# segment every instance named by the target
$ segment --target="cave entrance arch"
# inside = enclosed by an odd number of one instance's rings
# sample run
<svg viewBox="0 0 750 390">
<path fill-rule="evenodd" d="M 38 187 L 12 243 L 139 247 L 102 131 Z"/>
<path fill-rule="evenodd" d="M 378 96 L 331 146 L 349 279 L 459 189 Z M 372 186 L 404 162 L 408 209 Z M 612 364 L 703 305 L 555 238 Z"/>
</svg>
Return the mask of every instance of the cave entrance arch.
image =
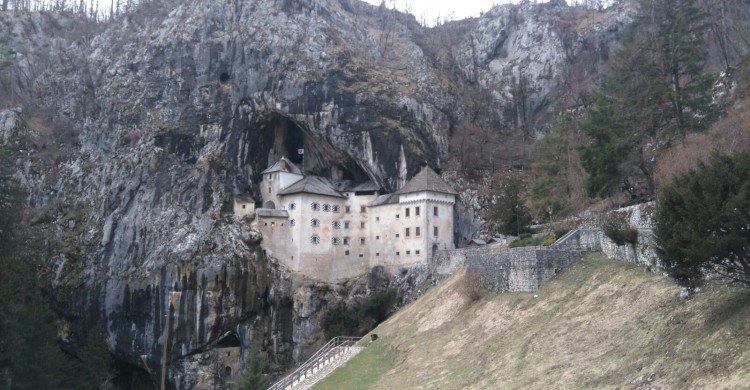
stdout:
<svg viewBox="0 0 750 390">
<path fill-rule="evenodd" d="M 252 121 L 246 125 L 248 134 L 246 150 L 251 150 L 256 153 L 247 153 L 253 159 L 248 161 L 252 163 L 257 176 L 256 180 L 260 181 L 260 172 L 279 161 L 283 156 L 301 169 L 304 173 L 326 177 L 336 180 L 348 180 L 356 184 L 364 182 L 371 179 L 368 174 L 348 152 L 342 145 L 335 145 L 330 142 L 317 137 L 318 131 L 308 128 L 309 124 L 295 120 L 294 117 L 278 111 L 255 112 Z"/>
</svg>

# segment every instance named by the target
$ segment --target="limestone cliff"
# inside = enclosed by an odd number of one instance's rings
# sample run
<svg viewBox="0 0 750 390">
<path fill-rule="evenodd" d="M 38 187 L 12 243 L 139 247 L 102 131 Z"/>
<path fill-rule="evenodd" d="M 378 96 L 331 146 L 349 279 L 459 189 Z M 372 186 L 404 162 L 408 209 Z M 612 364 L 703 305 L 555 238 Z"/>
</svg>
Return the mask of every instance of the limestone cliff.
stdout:
<svg viewBox="0 0 750 390">
<path fill-rule="evenodd" d="M 258 194 L 259 173 L 280 155 L 302 164 L 307 172 L 327 175 L 333 171 L 355 180 L 370 179 L 392 191 L 425 164 L 441 169 L 448 158 L 448 140 L 458 123 L 473 114 L 485 122 L 512 126 L 523 124 L 535 134 L 546 129 L 555 110 L 575 103 L 575 89 L 603 63 L 629 18 L 628 6 L 590 12 L 556 3 L 499 6 L 477 19 L 450 23 L 431 29 L 420 26 L 413 17 L 353 0 L 198 0 L 186 2 L 154 1 L 105 24 L 93 24 L 70 16 L 45 13 L 0 15 L 3 97 L 0 118 L 0 138 L 20 151 L 18 176 L 28 190 L 29 221 L 49 236 L 51 244 L 48 270 L 58 308 L 66 321 L 72 343 L 96 320 L 107 323 L 112 350 L 120 361 L 158 375 L 165 322 L 170 318 L 170 380 L 174 387 L 192 388 L 213 375 L 209 370 L 188 369 L 208 345 L 230 329 L 238 333 L 244 344 L 263 343 L 280 366 L 294 363 L 320 342 L 318 317 L 329 302 L 361 296 L 384 283 L 378 272 L 342 286 L 327 286 L 287 272 L 265 256 L 246 223 L 231 217 L 233 194 Z M 473 96 L 488 96 L 479 113 L 472 114 Z M 523 80 L 523 110 L 519 109 L 518 80 Z M 169 310 L 170 292 L 176 291 L 174 311 Z M 296 152 L 304 147 L 304 162 Z"/>
</svg>

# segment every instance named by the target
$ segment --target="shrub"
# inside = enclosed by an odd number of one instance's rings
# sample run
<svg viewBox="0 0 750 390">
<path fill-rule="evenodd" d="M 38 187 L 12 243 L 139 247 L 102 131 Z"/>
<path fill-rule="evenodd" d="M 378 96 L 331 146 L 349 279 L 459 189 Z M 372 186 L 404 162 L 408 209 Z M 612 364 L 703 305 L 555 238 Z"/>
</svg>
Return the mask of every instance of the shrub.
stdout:
<svg viewBox="0 0 750 390">
<path fill-rule="evenodd" d="M 483 287 L 485 280 L 485 275 L 480 273 L 471 273 L 467 272 L 465 279 L 465 284 L 467 296 L 471 302 L 475 302 L 480 300 L 487 294 L 487 290 Z"/>
<path fill-rule="evenodd" d="M 549 246 L 555 243 L 557 239 L 555 236 L 551 235 L 552 236 L 547 236 L 541 241 L 541 245 L 544 246 Z"/>
<path fill-rule="evenodd" d="M 363 299 L 359 302 L 351 306 L 347 306 L 344 302 L 340 302 L 331 309 L 327 310 L 323 316 L 321 323 L 327 340 L 337 336 L 360 336 L 365 334 L 387 318 L 392 312 L 398 298 L 397 290 L 393 289 L 389 289 L 384 291 L 377 293 L 371 297 Z"/>
<path fill-rule="evenodd" d="M 604 234 L 619 246 L 629 244 L 634 246 L 637 242 L 638 236 L 638 231 L 628 225 L 625 213 L 611 213 L 604 222 L 602 227 Z"/>
<path fill-rule="evenodd" d="M 535 237 L 528 235 L 529 236 L 517 239 L 513 241 L 509 244 L 509 248 L 521 247 L 528 246 L 548 246 L 552 244 L 556 241 L 556 237 L 553 235 L 544 235 Z"/>
<path fill-rule="evenodd" d="M 709 163 L 700 163 L 698 168 L 677 177 L 662 193 L 655 218 L 655 233 L 658 253 L 668 273 L 679 283 L 688 287 L 697 287 L 702 283 L 706 272 L 715 273 L 746 284 L 750 284 L 750 230 L 747 225 L 750 220 L 750 153 L 741 153 L 733 156 L 714 155 Z"/>
</svg>

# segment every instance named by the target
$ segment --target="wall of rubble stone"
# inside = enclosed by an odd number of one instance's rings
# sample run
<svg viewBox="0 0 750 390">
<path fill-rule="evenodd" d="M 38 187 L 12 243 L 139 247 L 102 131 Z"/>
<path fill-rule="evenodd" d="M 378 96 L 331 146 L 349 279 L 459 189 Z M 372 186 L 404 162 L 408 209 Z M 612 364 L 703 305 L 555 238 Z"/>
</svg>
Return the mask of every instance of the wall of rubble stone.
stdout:
<svg viewBox="0 0 750 390">
<path fill-rule="evenodd" d="M 524 247 L 507 249 L 497 252 L 490 250 L 475 250 L 466 256 L 467 282 L 470 286 L 481 287 L 497 292 L 506 291 L 518 291 L 527 292 L 536 291 L 543 284 L 564 268 L 582 258 L 584 251 L 572 250 L 543 249 L 538 247 Z"/>
</svg>

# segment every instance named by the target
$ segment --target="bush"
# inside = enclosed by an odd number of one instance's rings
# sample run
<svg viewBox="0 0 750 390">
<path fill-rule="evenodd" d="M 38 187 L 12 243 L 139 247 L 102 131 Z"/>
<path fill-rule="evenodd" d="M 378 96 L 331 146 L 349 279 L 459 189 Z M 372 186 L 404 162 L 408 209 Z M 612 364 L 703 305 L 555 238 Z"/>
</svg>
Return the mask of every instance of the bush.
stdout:
<svg viewBox="0 0 750 390">
<path fill-rule="evenodd" d="M 487 295 L 487 291 L 484 287 L 485 279 L 485 275 L 483 274 L 471 273 L 467 272 L 465 279 L 465 284 L 467 297 L 469 298 L 470 302 L 476 302 L 480 300 Z"/>
<path fill-rule="evenodd" d="M 556 237 L 553 235 L 543 235 L 534 237 L 530 235 L 524 238 L 520 238 L 513 241 L 509 244 L 509 248 L 521 247 L 530 246 L 548 246 L 552 244 L 556 241 Z"/>
<path fill-rule="evenodd" d="M 708 164 L 701 162 L 697 168 L 677 177 L 662 193 L 655 218 L 655 233 L 658 253 L 668 273 L 679 283 L 687 287 L 697 287 L 702 283 L 706 272 L 719 274 L 750 286 L 750 230 L 747 225 L 750 220 L 750 153 L 741 153 L 734 156 L 714 155 Z"/>
<path fill-rule="evenodd" d="M 634 246 L 637 244 L 638 234 L 638 230 L 629 226 L 625 214 L 621 213 L 611 213 L 605 221 L 602 227 L 604 234 L 619 246 L 627 244 Z"/>
<path fill-rule="evenodd" d="M 322 318 L 321 325 L 324 330 L 326 339 L 331 339 L 337 336 L 360 336 L 365 334 L 387 318 L 392 312 L 398 298 L 396 289 L 388 289 L 363 300 L 350 307 L 343 302 L 339 302 L 336 306 L 326 311 Z"/>
</svg>

